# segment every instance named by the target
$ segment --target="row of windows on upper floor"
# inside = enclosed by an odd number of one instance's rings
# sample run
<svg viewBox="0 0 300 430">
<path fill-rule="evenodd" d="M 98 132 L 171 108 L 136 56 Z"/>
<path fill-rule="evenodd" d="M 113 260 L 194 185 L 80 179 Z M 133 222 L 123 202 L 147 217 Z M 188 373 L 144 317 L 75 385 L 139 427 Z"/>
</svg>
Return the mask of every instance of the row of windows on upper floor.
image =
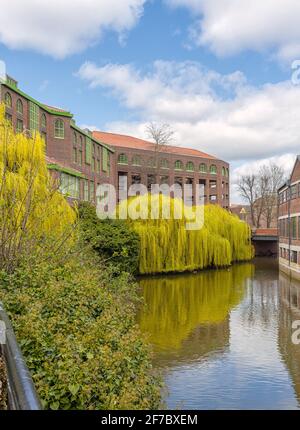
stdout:
<svg viewBox="0 0 300 430">
<path fill-rule="evenodd" d="M 292 216 L 294 217 L 281 219 L 278 222 L 279 236 L 285 238 L 297 239 L 300 240 L 300 217 L 298 216 Z"/>
<path fill-rule="evenodd" d="M 282 204 L 294 199 L 300 197 L 300 183 L 296 183 L 298 184 L 295 184 L 290 187 L 279 193 L 278 200 L 279 200 L 279 204 Z"/>
<path fill-rule="evenodd" d="M 199 173 L 205 173 L 216 174 L 218 173 L 218 169 L 216 165 L 209 165 L 209 169 L 206 163 L 201 163 L 199 166 Z M 143 159 L 138 155 L 132 156 L 131 164 L 134 166 L 142 166 Z M 128 158 L 126 154 L 123 153 L 118 155 L 118 164 L 124 165 L 128 165 Z M 169 160 L 165 159 L 161 159 L 159 162 L 161 169 L 169 169 L 170 165 Z M 186 163 L 185 170 L 189 172 L 195 172 L 195 167 L 194 163 L 190 161 Z M 174 170 L 184 170 L 184 163 L 178 159 L 174 164 Z M 156 168 L 156 162 L 155 158 L 149 158 L 147 162 L 148 167 Z M 222 175 L 228 177 L 229 177 L 229 169 L 222 166 Z"/>
</svg>

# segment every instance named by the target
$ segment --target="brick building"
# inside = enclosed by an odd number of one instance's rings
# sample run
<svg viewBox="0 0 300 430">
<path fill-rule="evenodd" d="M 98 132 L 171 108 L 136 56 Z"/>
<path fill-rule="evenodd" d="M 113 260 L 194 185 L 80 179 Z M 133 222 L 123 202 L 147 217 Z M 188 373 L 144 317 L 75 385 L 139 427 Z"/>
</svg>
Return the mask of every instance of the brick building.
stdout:
<svg viewBox="0 0 300 430">
<path fill-rule="evenodd" d="M 192 184 L 194 188 L 197 183 L 205 186 L 205 202 L 218 204 L 225 208 L 229 209 L 229 164 L 212 156 L 197 150 L 172 146 L 165 146 L 158 153 L 156 144 L 135 138 L 116 134 L 100 132 L 92 132 L 78 127 L 75 122 L 72 113 L 59 108 L 46 105 L 34 99 L 19 89 L 17 81 L 8 76 L 4 80 L 0 80 L 0 102 L 4 102 L 6 106 L 6 116 L 17 132 L 39 132 L 46 142 L 46 156 L 48 167 L 59 181 L 61 191 L 71 198 L 94 202 L 96 189 L 99 184 L 110 183 L 120 190 L 124 185 L 124 177 L 128 179 L 128 186 L 134 183 L 142 183 L 150 189 L 153 183 L 166 183 L 171 186 L 175 184 L 181 185 Z"/>
<path fill-rule="evenodd" d="M 124 135 L 96 131 L 92 133 L 96 139 L 106 144 L 115 149 L 114 157 L 116 165 L 115 177 L 114 181 L 119 185 L 119 191 L 124 188 L 126 181 L 128 187 L 133 184 L 143 184 L 150 190 L 152 184 L 167 184 L 171 186 L 175 184 L 179 185 L 190 184 L 194 186 L 198 184 L 204 185 L 206 203 L 218 204 L 225 208 L 229 209 L 229 164 L 203 152 L 193 149 L 167 145 L 159 147 L 155 144 L 144 140 Z M 195 187 L 193 193 L 195 196 Z"/>
<path fill-rule="evenodd" d="M 46 143 L 46 156 L 49 168 L 60 181 L 60 190 L 71 198 L 91 201 L 95 201 L 95 191 L 98 184 L 111 181 L 114 168 L 113 149 L 95 139 L 90 131 L 80 129 L 76 124 L 71 113 L 58 108 L 49 106 L 39 102 L 23 92 L 18 87 L 18 83 L 13 79 L 7 76 L 6 80 L 0 82 L 0 102 L 4 102 L 6 106 L 6 118 L 10 120 L 16 132 L 40 132 Z"/>
<path fill-rule="evenodd" d="M 279 265 L 281 270 L 295 278 L 300 280 L 300 156 L 298 156 L 295 163 L 290 179 L 278 190 L 278 214 L 279 242 Z"/>
</svg>

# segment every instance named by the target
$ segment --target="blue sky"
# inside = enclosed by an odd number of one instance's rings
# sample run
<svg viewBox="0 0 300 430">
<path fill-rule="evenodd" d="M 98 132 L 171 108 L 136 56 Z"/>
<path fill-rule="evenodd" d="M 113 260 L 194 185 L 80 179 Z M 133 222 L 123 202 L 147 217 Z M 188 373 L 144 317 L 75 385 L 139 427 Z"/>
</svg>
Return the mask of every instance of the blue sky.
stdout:
<svg viewBox="0 0 300 430">
<path fill-rule="evenodd" d="M 18 80 L 20 88 L 43 102 L 72 110 L 78 124 L 102 129 L 134 134 L 145 138 L 145 125 L 148 121 L 167 122 L 176 130 L 176 145 L 196 147 L 232 162 L 233 178 L 271 159 L 289 169 L 299 149 L 300 88 L 291 83 L 291 63 L 300 57 L 299 2 L 295 0 L 276 0 L 277 9 L 271 0 L 253 0 L 250 6 L 247 0 L 72 0 L 58 1 L 13 0 L 2 7 L 0 21 L 0 59 L 6 63 L 7 72 Z"/>
</svg>

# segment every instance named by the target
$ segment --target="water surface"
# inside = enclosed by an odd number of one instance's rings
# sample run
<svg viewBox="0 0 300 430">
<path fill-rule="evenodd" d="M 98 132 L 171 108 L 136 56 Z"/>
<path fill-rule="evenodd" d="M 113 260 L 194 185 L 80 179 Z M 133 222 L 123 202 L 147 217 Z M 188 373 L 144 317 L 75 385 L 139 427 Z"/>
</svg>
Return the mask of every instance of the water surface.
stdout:
<svg viewBox="0 0 300 430">
<path fill-rule="evenodd" d="M 138 319 L 142 331 L 147 333 L 154 348 L 154 366 L 163 372 L 167 391 L 165 402 L 168 408 L 189 409 L 300 409 L 300 345 L 294 345 L 291 340 L 293 320 L 300 320 L 300 284 L 290 280 L 278 272 L 276 259 L 258 259 L 254 263 L 238 264 L 229 269 L 217 271 L 206 271 L 196 274 L 144 278 L 140 280 L 141 292 L 145 300 L 145 305 L 139 312 Z"/>
</svg>

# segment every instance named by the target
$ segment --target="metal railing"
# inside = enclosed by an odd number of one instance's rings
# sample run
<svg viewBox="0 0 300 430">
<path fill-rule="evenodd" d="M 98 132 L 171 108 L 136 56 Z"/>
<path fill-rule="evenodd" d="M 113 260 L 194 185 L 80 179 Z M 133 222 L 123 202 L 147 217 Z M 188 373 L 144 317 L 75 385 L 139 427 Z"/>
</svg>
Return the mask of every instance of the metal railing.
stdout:
<svg viewBox="0 0 300 430">
<path fill-rule="evenodd" d="M 17 341 L 10 321 L 1 303 L 0 304 L 0 321 L 4 322 L 5 332 L 5 342 L 0 346 L 6 367 L 8 395 L 8 409 L 13 410 L 41 410 L 42 407 L 34 386 L 32 378 L 28 369 Z"/>
</svg>

